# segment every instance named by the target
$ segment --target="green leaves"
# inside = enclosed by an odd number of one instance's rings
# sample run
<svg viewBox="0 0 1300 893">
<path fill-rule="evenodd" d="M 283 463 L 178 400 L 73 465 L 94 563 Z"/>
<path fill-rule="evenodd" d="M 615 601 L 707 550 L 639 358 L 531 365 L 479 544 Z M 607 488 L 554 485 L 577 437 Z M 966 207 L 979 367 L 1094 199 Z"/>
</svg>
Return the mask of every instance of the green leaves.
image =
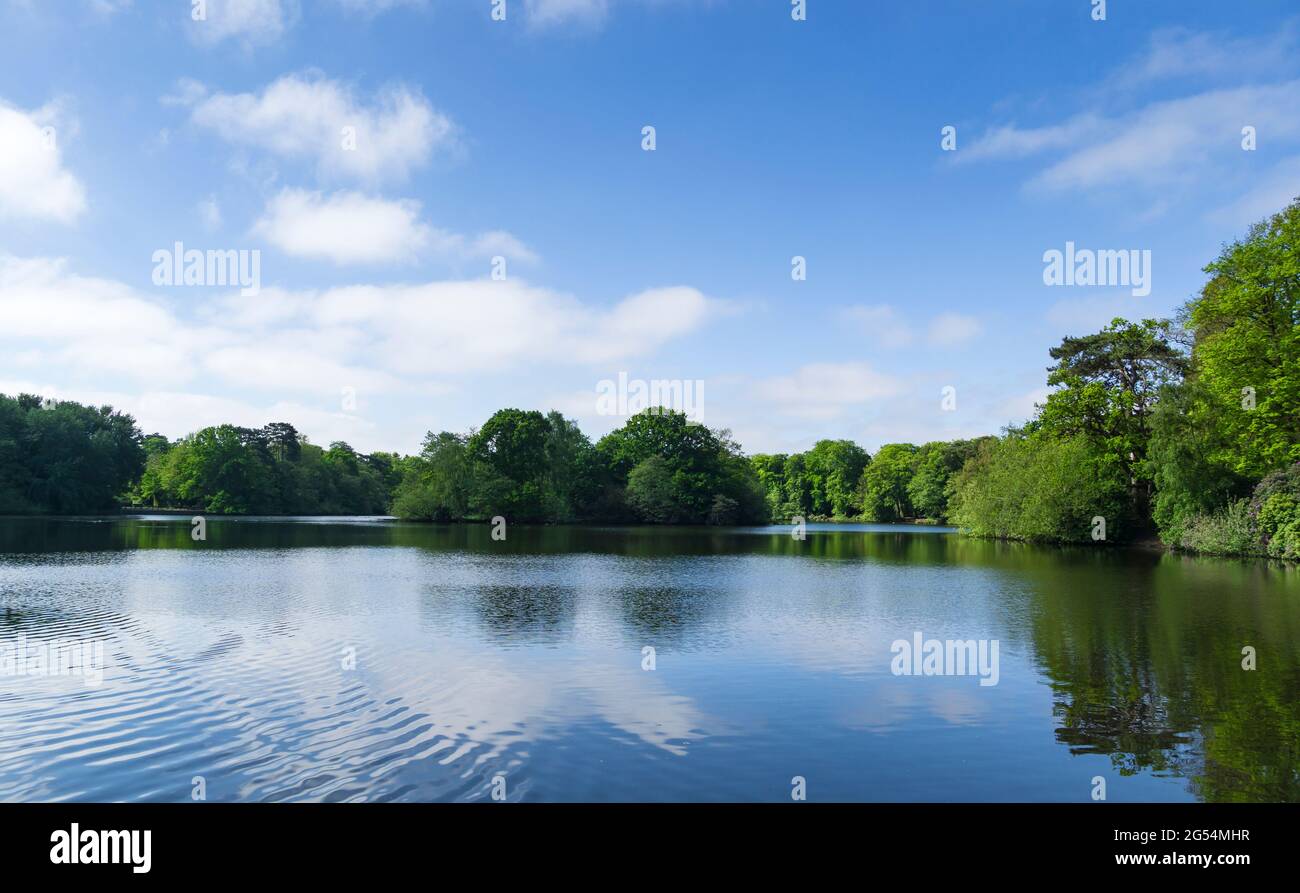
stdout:
<svg viewBox="0 0 1300 893">
<path fill-rule="evenodd" d="M 918 448 L 912 444 L 885 444 L 875 455 L 861 476 L 859 490 L 864 516 L 875 521 L 895 521 L 915 516 L 908 489 Z"/>
<path fill-rule="evenodd" d="M 1107 540 L 1131 538 L 1133 528 L 1126 480 L 1117 461 L 1083 436 L 1055 437 L 1039 433 L 1027 436 L 1013 433 L 1002 439 L 987 443 L 956 477 L 950 515 L 953 522 L 971 535 L 1051 542 L 1090 542 L 1094 517 L 1106 518 Z"/>
<path fill-rule="evenodd" d="M 34 395 L 21 395 L 15 399 L 0 394 L 0 512 L 85 513 L 105 511 L 114 507 L 118 498 L 144 470 L 145 459 L 141 435 L 131 417 L 106 407 L 90 407 L 71 402 L 44 403 Z"/>
<path fill-rule="evenodd" d="M 1223 414 L 1217 423 L 1226 435 L 1226 445 L 1218 457 L 1240 475 L 1255 479 L 1300 458 L 1300 200 L 1268 220 L 1254 226 L 1246 239 L 1225 247 L 1217 260 L 1205 268 L 1211 276 L 1200 295 L 1185 307 L 1184 314 L 1195 338 L 1193 374 L 1215 399 Z M 1243 399 L 1245 388 L 1250 388 L 1251 400 Z"/>
</svg>

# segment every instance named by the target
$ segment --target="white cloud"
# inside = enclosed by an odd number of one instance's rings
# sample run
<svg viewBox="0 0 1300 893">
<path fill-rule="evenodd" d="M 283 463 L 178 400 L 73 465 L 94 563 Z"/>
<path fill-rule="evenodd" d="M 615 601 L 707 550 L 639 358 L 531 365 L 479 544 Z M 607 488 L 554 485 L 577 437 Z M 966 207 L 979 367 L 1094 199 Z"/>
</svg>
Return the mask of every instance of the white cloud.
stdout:
<svg viewBox="0 0 1300 893">
<path fill-rule="evenodd" d="M 1180 98 L 1154 102 L 1128 114 L 1110 117 L 1089 113 L 1076 116 L 1063 123 L 1025 130 L 1013 126 L 993 129 L 965 150 L 965 161 L 1056 154 L 1028 183 L 1029 187 L 1047 192 L 1084 191 L 1105 187 L 1165 188 L 1172 184 L 1201 184 L 1216 170 L 1228 170 L 1243 158 L 1241 128 L 1249 123 L 1277 146 L 1300 141 L 1300 79 L 1282 83 L 1214 90 Z"/>
<path fill-rule="evenodd" d="M 757 390 L 758 396 L 776 410 L 790 416 L 814 419 L 829 419 L 840 415 L 847 409 L 877 402 L 902 392 L 902 384 L 896 378 L 877 372 L 864 362 L 816 363 L 803 366 L 791 375 L 768 379 L 759 383 Z"/>
<path fill-rule="evenodd" d="M 171 337 L 176 334 L 176 325 L 169 312 L 122 284 L 109 280 L 78 276 L 67 272 L 65 261 L 45 258 L 23 259 L 0 255 L 0 331 L 4 336 L 27 339 L 98 337 L 111 341 L 135 333 L 144 341 Z"/>
<path fill-rule="evenodd" d="M 882 347 L 889 348 L 902 348 L 911 345 L 914 340 L 914 332 L 912 327 L 892 305 L 853 305 L 842 311 L 844 317 L 858 326 L 866 337 Z M 943 313 L 933 319 L 926 330 L 927 342 L 933 346 L 946 347 L 962 343 L 976 337 L 982 330 L 981 324 L 975 318 L 954 313 Z"/>
<path fill-rule="evenodd" d="M 140 380 L 157 379 L 182 380 L 190 375 L 193 365 L 187 358 L 187 349 L 199 346 L 167 309 L 118 282 L 70 274 L 63 261 L 43 258 L 28 259 L 0 256 L 0 342 L 46 349 L 54 367 L 94 375 L 108 373 L 126 375 Z"/>
<path fill-rule="evenodd" d="M 973 317 L 952 313 L 944 313 L 935 318 L 931 323 L 928 332 L 928 337 L 931 344 L 942 347 L 953 346 L 969 341 L 982 333 L 983 325 Z"/>
<path fill-rule="evenodd" d="M 588 306 L 567 295 L 511 278 L 504 281 L 487 280 L 435 282 L 420 285 L 358 286 L 333 289 L 318 295 L 310 311 L 316 325 L 358 327 L 376 338 L 375 354 L 386 358 L 395 372 L 405 375 L 451 375 L 467 372 L 505 372 L 525 363 L 584 364 L 605 362 L 649 353 L 670 340 L 696 330 L 721 306 L 694 289 L 681 287 L 648 290 L 626 298 L 608 310 Z"/>
<path fill-rule="evenodd" d="M 1147 49 L 1137 58 L 1123 67 L 1112 79 L 1113 83 L 1130 87 L 1177 79 L 1208 77 L 1220 82 L 1261 76 L 1276 77 L 1277 72 L 1296 68 L 1298 56 L 1296 21 L 1292 20 L 1265 36 L 1239 38 L 1220 33 L 1197 32 L 1181 27 L 1162 29 L 1153 33 Z"/>
<path fill-rule="evenodd" d="M 1054 149 L 1068 148 L 1090 138 L 1108 126 L 1104 119 L 1094 114 L 1082 114 L 1059 124 L 1035 128 L 1022 129 L 1014 125 L 1006 125 L 994 128 L 977 139 L 968 147 L 960 150 L 952 156 L 953 162 L 968 162 L 991 159 L 1021 158 Z"/>
<path fill-rule="evenodd" d="M 912 342 L 913 336 L 911 328 L 891 305 L 856 305 L 846 308 L 843 312 L 845 317 L 859 326 L 866 336 L 881 346 L 888 348 L 895 348 L 907 346 Z"/>
<path fill-rule="evenodd" d="M 372 263 L 414 260 L 431 242 L 430 228 L 419 221 L 420 205 L 414 201 L 389 201 L 352 192 L 340 192 L 326 197 L 319 193 L 287 188 L 271 200 L 264 215 L 255 225 L 254 232 L 290 255 L 326 259 L 338 264 Z"/>
<path fill-rule="evenodd" d="M 542 27 L 575 21 L 590 24 L 602 22 L 609 12 L 609 0 L 525 0 L 524 4 L 530 23 Z"/>
<path fill-rule="evenodd" d="M 425 5 L 426 0 L 334 0 L 334 2 L 348 12 L 372 16 L 401 6 L 418 7 Z"/>
<path fill-rule="evenodd" d="M 443 254 L 465 258 L 476 258 L 501 256 L 514 261 L 534 262 L 539 259 L 537 254 L 528 246 L 510 233 L 502 230 L 487 231 L 471 238 L 441 230 L 435 230 L 435 243 Z"/>
<path fill-rule="evenodd" d="M 359 100 L 350 86 L 315 73 L 280 77 L 259 93 L 208 94 L 193 82 L 180 82 L 177 94 L 162 98 L 167 103 L 192 105 L 192 122 L 213 131 L 232 144 L 260 149 L 282 158 L 315 161 L 320 175 L 373 181 L 405 179 L 412 169 L 424 164 L 435 149 L 455 146 L 455 128 L 449 118 L 434 109 L 417 90 L 399 84 L 383 88 L 369 103 Z"/>
<path fill-rule="evenodd" d="M 199 202 L 197 209 L 201 220 L 206 229 L 212 231 L 220 228 L 223 221 L 220 205 L 215 196 L 211 196 Z"/>
<path fill-rule="evenodd" d="M 58 108 L 53 104 L 29 113 L 0 102 L 0 203 L 0 218 L 48 220 L 69 224 L 82 214 L 86 206 L 85 191 L 80 181 L 63 167 L 59 144 L 62 137 L 72 133 L 76 127 L 70 122 L 63 126 Z"/>
<path fill-rule="evenodd" d="M 506 373 L 526 365 L 534 376 L 548 368 L 571 367 L 641 356 L 697 329 L 723 305 L 686 286 L 647 290 L 604 308 L 517 279 L 437 282 L 414 285 L 362 285 L 316 292 L 289 292 L 269 287 L 251 298 L 232 293 L 202 302 L 195 319 L 185 319 L 168 305 L 115 281 L 73 275 L 62 260 L 0 256 L 0 357 L 7 358 L 1 369 L 30 368 L 33 359 L 73 380 L 100 381 L 109 376 L 172 386 L 201 382 L 212 388 L 313 395 L 335 399 L 344 386 L 366 393 L 445 394 L 449 382 L 470 373 Z"/>
<path fill-rule="evenodd" d="M 179 4 L 187 18 L 190 33 L 196 42 L 209 47 L 230 39 L 235 39 L 250 47 L 270 44 L 280 39 L 298 18 L 299 12 L 296 0 L 206 0 L 202 8 L 189 3 Z M 196 20 L 193 15 L 201 8 L 204 18 Z"/>
<path fill-rule="evenodd" d="M 352 192 L 340 192 L 330 195 L 287 188 L 271 200 L 263 217 L 255 224 L 254 233 L 289 254 L 302 257 L 324 259 L 339 265 L 412 261 L 429 253 L 462 260 L 499 255 L 515 260 L 532 261 L 537 256 L 513 235 L 502 231 L 492 231 L 472 238 L 432 227 L 420 221 L 420 203 L 413 200 L 386 200 Z"/>
</svg>

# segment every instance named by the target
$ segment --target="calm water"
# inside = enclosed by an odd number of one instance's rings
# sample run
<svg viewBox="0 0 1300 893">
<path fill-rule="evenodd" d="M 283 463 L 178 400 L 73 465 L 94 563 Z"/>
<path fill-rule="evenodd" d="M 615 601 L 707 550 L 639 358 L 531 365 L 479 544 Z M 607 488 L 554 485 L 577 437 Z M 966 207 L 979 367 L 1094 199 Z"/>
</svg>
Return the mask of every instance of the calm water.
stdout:
<svg viewBox="0 0 1300 893">
<path fill-rule="evenodd" d="M 793 541 L 787 529 L 511 528 L 506 542 L 493 542 L 486 526 L 444 527 L 349 519 L 209 520 L 207 542 L 193 542 L 187 518 L 141 517 L 104 520 L 0 519 L 0 648 L 59 639 L 103 643 L 103 683 L 72 676 L 0 675 L 0 800 L 188 800 L 199 775 L 210 800 L 486 800 L 500 775 L 508 800 L 786 800 L 795 775 L 805 778 L 808 800 L 1088 800 L 1100 775 L 1110 800 L 1300 800 L 1300 572 L 1285 566 L 1104 549 L 1056 549 L 965 540 L 939 528 L 812 524 L 806 542 Z M 998 683 L 983 687 L 976 676 L 895 676 L 890 645 L 919 631 L 927 638 L 999 641 Z M 1242 647 L 1256 648 L 1258 670 L 1242 670 Z"/>
</svg>

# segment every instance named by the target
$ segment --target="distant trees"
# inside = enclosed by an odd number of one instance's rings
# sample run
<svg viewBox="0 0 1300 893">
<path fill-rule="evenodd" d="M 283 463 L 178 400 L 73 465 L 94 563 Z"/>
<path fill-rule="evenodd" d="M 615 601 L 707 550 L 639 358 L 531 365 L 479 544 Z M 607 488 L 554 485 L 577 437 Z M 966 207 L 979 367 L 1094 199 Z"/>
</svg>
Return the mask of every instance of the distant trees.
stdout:
<svg viewBox="0 0 1300 893">
<path fill-rule="evenodd" d="M 916 516 L 942 522 L 948 522 L 953 478 L 982 448 L 996 440 L 993 436 L 974 439 L 926 443 L 914 454 L 911 477 L 907 484 L 907 497 Z"/>
<path fill-rule="evenodd" d="M 446 522 L 467 517 L 469 513 L 471 493 L 470 464 L 466 437 L 448 432 L 437 434 L 430 433 L 426 436 L 421 453 L 406 462 L 403 475 L 396 488 L 392 509 L 393 514 L 404 518 Z"/>
<path fill-rule="evenodd" d="M 132 505 L 185 508 L 220 514 L 381 514 L 387 512 L 391 497 L 394 457 L 388 454 L 360 455 L 344 442 L 333 442 L 327 450 L 305 441 L 289 423 L 278 422 L 256 430 L 227 425 L 205 428 L 174 443 L 157 434 L 144 440 L 145 468 L 129 495 Z"/>
<path fill-rule="evenodd" d="M 863 472 L 871 460 L 866 450 L 850 440 L 824 440 L 816 442 L 809 452 L 797 454 L 758 454 L 751 461 L 771 516 L 774 520 L 787 521 L 794 516 L 840 518 L 855 517 L 861 513 L 861 503 L 857 488 Z"/>
<path fill-rule="evenodd" d="M 877 452 L 863 474 L 859 486 L 860 497 L 864 516 L 876 521 L 893 521 L 913 517 L 915 513 L 909 493 L 909 485 L 912 479 L 919 450 L 918 446 L 908 443 L 898 444 L 886 444 Z"/>
<path fill-rule="evenodd" d="M 919 447 L 912 444 L 886 444 L 873 456 L 857 444 L 847 440 L 821 440 L 806 453 L 793 454 L 757 454 L 750 460 L 773 521 L 785 523 L 792 517 L 865 520 L 885 522 L 918 518 L 940 522 L 947 520 L 951 478 L 977 450 L 983 439 L 976 441 L 929 442 Z"/>
<path fill-rule="evenodd" d="M 441 522 L 505 517 L 521 523 L 587 521 L 724 525 L 804 518 L 948 521 L 975 535 L 1058 542 L 1099 539 L 1101 517 L 1108 542 L 1156 532 L 1169 545 L 1197 551 L 1300 559 L 1300 200 L 1226 247 L 1206 269 L 1209 279 L 1175 321 L 1115 319 L 1095 334 L 1067 337 L 1050 350 L 1049 395 L 1029 423 L 998 436 L 945 442 L 884 444 L 873 456 L 850 440 L 820 440 L 804 453 L 745 456 L 728 432 L 692 423 L 684 414 L 655 407 L 639 413 L 595 444 L 562 414 L 503 408 L 469 434 L 429 433 L 419 455 L 360 454 L 344 442 L 315 447 L 284 421 L 254 429 L 220 424 L 174 442 L 159 434 L 142 437 L 131 417 L 100 407 L 0 396 L 0 512 L 88 512 L 109 509 L 125 495 L 135 505 L 181 507 L 219 513 L 393 514 Z"/>
<path fill-rule="evenodd" d="M 430 434 L 420 455 L 409 461 L 392 508 L 401 517 L 442 521 L 489 518 L 498 515 L 524 522 L 560 522 L 586 520 L 713 524 L 766 520 L 767 515 L 754 471 L 727 435 L 690 422 L 683 413 L 654 408 L 639 413 L 595 445 L 562 414 L 507 409 L 496 412 L 480 429 L 465 437 L 449 433 Z"/>
<path fill-rule="evenodd" d="M 105 406 L 96 408 L 65 401 L 44 401 L 35 395 L 23 394 L 15 398 L 0 394 L 0 513 L 88 513 L 110 509 L 142 471 L 146 459 L 141 437 L 133 418 Z"/>
</svg>

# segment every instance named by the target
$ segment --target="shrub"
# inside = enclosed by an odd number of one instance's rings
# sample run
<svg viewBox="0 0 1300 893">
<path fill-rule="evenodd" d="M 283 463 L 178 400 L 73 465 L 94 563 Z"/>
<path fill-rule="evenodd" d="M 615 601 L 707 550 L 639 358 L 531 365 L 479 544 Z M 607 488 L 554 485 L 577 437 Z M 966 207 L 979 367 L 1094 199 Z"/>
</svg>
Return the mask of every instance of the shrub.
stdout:
<svg viewBox="0 0 1300 893">
<path fill-rule="evenodd" d="M 1242 499 L 1231 503 L 1225 508 L 1215 512 L 1196 515 L 1186 521 L 1177 546 L 1182 549 L 1208 554 L 1225 555 L 1260 554 L 1260 548 L 1250 516 L 1250 500 Z"/>
<path fill-rule="evenodd" d="M 1048 542 L 1090 542 L 1093 518 L 1100 516 L 1106 520 L 1108 541 L 1124 539 L 1132 531 L 1127 484 L 1121 466 L 1083 437 L 1025 436 L 1013 433 L 1003 439 L 985 444 L 954 478 L 950 520 L 971 535 Z"/>
</svg>

